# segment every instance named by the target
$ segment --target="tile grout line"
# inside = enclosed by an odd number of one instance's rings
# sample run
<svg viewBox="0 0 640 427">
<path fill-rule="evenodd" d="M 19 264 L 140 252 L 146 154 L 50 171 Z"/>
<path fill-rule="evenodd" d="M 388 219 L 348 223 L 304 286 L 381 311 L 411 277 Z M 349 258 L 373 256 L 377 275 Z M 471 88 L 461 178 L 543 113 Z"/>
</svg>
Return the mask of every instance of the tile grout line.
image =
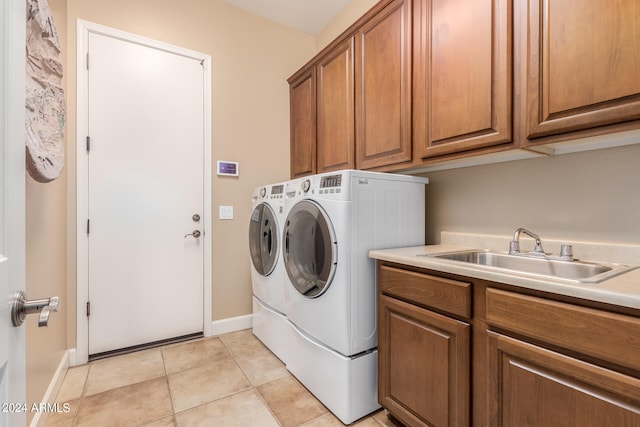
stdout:
<svg viewBox="0 0 640 427">
<path fill-rule="evenodd" d="M 239 365 L 233 354 L 218 334 L 215 336 L 209 337 L 206 339 L 218 339 L 227 352 L 228 353 L 228 357 L 232 359 L 235 365 L 237 366 L 249 385 L 249 387 L 245 389 L 241 390 L 222 396 L 210 401 L 204 402 L 192 407 L 186 408 L 180 411 L 176 411 L 173 405 L 173 396 L 171 393 L 171 389 L 169 386 L 169 391 L 172 399 L 172 403 L 174 419 L 174 423 L 177 427 L 177 414 L 187 412 L 199 407 L 201 407 L 212 403 L 247 391 L 255 388 L 253 384 L 247 376 L 243 369 Z M 177 372 L 182 372 L 194 369 L 200 368 L 200 366 L 196 366 Z M 163 354 L 163 365 L 164 363 L 164 352 Z M 167 383 L 169 374 L 167 372 Z M 166 364 L 165 367 L 165 373 L 166 371 Z"/>
<path fill-rule="evenodd" d="M 251 387 L 246 390 L 241 391 L 254 390 L 258 396 L 260 400 L 264 403 L 267 409 L 274 419 L 279 426 L 284 427 L 270 406 L 265 400 L 258 388 L 251 380 L 240 364 L 238 362 L 235 355 L 227 345 L 223 339 L 218 336 L 221 342 L 232 358 L 235 364 L 236 364 L 247 380 Z M 242 392 L 237 392 L 233 394 L 241 393 Z"/>
<path fill-rule="evenodd" d="M 166 382 L 170 400 L 172 412 L 172 417 L 173 425 L 177 427 L 177 423 L 176 412 L 174 402 L 173 395 L 169 381 L 169 376 L 166 365 L 165 360 L 164 347 L 160 347 L 160 353 L 162 361 L 164 373 L 165 373 L 164 377 Z"/>
<path fill-rule="evenodd" d="M 264 398 L 257 385 L 254 384 L 245 372 L 238 362 L 235 355 L 227 345 L 222 338 L 219 338 L 224 347 L 225 347 L 231 356 L 235 363 L 248 381 L 251 386 L 250 390 L 253 389 L 258 396 L 260 400 L 264 403 L 267 409 L 274 419 L 279 426 L 283 427 L 282 423 L 266 400 Z"/>
<path fill-rule="evenodd" d="M 72 425 L 74 427 L 76 427 L 78 424 L 80 416 L 80 412 L 85 402 L 85 395 L 89 377 L 90 372 L 92 367 L 91 364 L 87 363 L 88 366 L 86 375 L 84 379 L 82 390 L 80 397 L 78 400 L 78 407 L 76 412 L 73 418 Z M 66 380 L 66 374 L 65 377 Z M 68 370 L 67 373 L 68 375 Z"/>
</svg>

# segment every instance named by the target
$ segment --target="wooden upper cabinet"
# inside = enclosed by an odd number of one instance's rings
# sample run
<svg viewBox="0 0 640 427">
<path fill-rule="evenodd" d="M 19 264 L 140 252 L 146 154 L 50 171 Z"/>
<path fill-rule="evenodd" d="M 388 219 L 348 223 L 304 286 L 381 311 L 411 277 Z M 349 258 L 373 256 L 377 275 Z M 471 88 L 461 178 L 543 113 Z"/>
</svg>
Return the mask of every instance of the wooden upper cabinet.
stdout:
<svg viewBox="0 0 640 427">
<path fill-rule="evenodd" d="M 349 168 L 354 168 L 355 133 L 354 116 L 354 97 L 353 36 L 320 58 L 316 68 L 317 80 L 317 173 Z"/>
<path fill-rule="evenodd" d="M 356 168 L 365 169 L 409 161 L 412 159 L 411 128 L 411 0 L 394 0 L 362 26 L 355 36 L 355 79 Z"/>
<path fill-rule="evenodd" d="M 292 178 L 316 173 L 316 90 L 315 67 L 311 67 L 292 77 L 289 82 L 290 86 L 290 130 L 291 134 L 290 159 L 290 174 Z"/>
<path fill-rule="evenodd" d="M 526 112 L 525 138 L 534 138 L 603 126 L 640 119 L 640 5 L 637 1 L 619 0 L 602 1 L 590 0 L 529 0 L 529 8 L 521 13 L 525 20 L 526 31 L 522 32 L 526 53 L 527 67 L 519 73 L 526 85 L 526 105 L 521 105 Z"/>
<path fill-rule="evenodd" d="M 479 1 L 475 0 L 414 0 L 413 31 L 414 52 L 413 75 L 413 120 L 414 142 L 420 157 L 430 157 L 497 145 L 512 142 L 512 0 Z"/>
</svg>

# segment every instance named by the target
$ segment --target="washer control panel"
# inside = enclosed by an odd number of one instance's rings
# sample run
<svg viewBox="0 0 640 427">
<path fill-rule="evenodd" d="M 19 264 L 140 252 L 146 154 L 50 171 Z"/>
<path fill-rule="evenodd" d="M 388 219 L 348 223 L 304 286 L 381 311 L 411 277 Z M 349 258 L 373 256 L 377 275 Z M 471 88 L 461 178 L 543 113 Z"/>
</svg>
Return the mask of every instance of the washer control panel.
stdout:
<svg viewBox="0 0 640 427">
<path fill-rule="evenodd" d="M 263 187 L 257 188 L 253 191 L 252 198 L 252 202 L 255 203 L 262 200 L 275 200 L 284 199 L 285 185 L 284 183 L 280 184 L 276 184 L 270 185 Z"/>
<path fill-rule="evenodd" d="M 284 196 L 284 184 L 277 184 L 279 185 L 275 185 L 271 186 L 270 197 L 272 199 L 282 199 Z"/>
</svg>

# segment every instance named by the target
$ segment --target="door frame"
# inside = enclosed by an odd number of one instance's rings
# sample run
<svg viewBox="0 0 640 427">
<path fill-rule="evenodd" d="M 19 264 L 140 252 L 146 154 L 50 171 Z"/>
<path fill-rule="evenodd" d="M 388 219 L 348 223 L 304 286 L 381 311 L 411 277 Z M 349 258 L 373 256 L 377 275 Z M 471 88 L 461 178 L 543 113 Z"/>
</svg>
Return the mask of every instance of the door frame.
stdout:
<svg viewBox="0 0 640 427">
<path fill-rule="evenodd" d="M 0 220 L 6 229 L 4 250 L 0 250 L 0 257 L 5 257 L 2 268 L 7 270 L 7 286 L 9 293 L 26 289 L 26 243 L 25 239 L 26 211 L 25 128 L 25 71 L 26 13 L 25 2 L 17 2 L 13 0 L 1 0 L 0 5 L 0 35 L 0 69 L 3 80 L 0 84 L 0 131 L 4 140 L 0 145 L 0 169 L 4 175 L 4 185 L 0 185 L 0 197 L 1 205 Z M 8 362 L 5 373 L 8 388 L 0 392 L 7 398 L 7 403 L 26 404 L 27 373 L 26 368 L 26 326 L 13 327 L 10 318 L 10 304 L 8 295 L 1 294 L 4 299 L 0 303 L 0 314 L 3 318 L 0 324 L 3 337 L 0 346 L 4 346 L 5 333 L 9 344 L 6 349 L 1 349 L 2 359 L 6 357 Z M 15 410 L 0 413 L 0 424 L 6 421 L 11 425 L 25 425 L 27 418 L 26 412 Z"/>
<path fill-rule="evenodd" d="M 204 90 L 204 155 L 203 234 L 202 238 L 204 255 L 203 288 L 203 336 L 211 336 L 213 332 L 212 319 L 212 193 L 211 92 L 211 56 L 98 24 L 78 19 L 77 28 L 77 101 L 76 168 L 76 257 L 77 291 L 76 306 L 77 331 L 75 360 L 69 360 L 72 366 L 88 362 L 89 321 L 86 312 L 86 304 L 89 292 L 88 271 L 88 239 L 86 227 L 89 191 L 88 186 L 88 157 L 86 153 L 86 138 L 88 134 L 88 75 L 86 64 L 89 34 L 92 33 L 111 37 L 180 55 L 200 61 L 203 66 Z"/>
</svg>

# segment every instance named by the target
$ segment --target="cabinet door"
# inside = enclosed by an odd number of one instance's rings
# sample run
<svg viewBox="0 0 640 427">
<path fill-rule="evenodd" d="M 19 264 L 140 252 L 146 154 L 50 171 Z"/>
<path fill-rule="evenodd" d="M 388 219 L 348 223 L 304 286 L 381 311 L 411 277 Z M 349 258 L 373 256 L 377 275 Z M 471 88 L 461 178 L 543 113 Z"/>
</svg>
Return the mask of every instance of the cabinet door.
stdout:
<svg viewBox="0 0 640 427">
<path fill-rule="evenodd" d="M 639 30 L 640 14 L 640 5 L 637 1 L 617 0 L 606 1 L 564 0 L 560 1 L 540 0 L 531 0 L 523 15 L 529 19 L 520 36 L 528 40 L 526 56 L 527 68 L 521 72 L 526 84 L 526 89 L 527 137 L 532 138 L 585 129 L 640 119 L 640 34 Z"/>
<path fill-rule="evenodd" d="M 490 395 L 492 413 L 488 425 L 499 427 L 521 426 L 536 427 L 563 427 L 567 426 L 598 427 L 606 426 L 633 427 L 640 425 L 640 380 L 514 339 L 491 332 L 490 337 L 490 370 L 492 377 Z"/>
<path fill-rule="evenodd" d="M 322 58 L 317 66 L 317 127 L 317 173 L 354 167 L 354 100 L 353 37 L 339 45 Z"/>
<path fill-rule="evenodd" d="M 512 140 L 512 53 L 512 0 L 414 0 L 414 73 L 413 77 L 414 123 L 414 143 L 422 157 L 436 156 L 507 143 Z"/>
<path fill-rule="evenodd" d="M 290 174 L 292 178 L 316 173 L 316 90 L 315 67 L 311 67 L 290 82 L 290 109 L 291 113 L 290 122 L 290 145 Z"/>
<path fill-rule="evenodd" d="M 394 0 L 361 27 L 356 36 L 355 52 L 356 78 L 356 116 L 356 168 L 365 169 L 393 164 L 411 160 L 411 0 Z"/>
<path fill-rule="evenodd" d="M 455 320 L 387 296 L 379 296 L 378 394 L 380 404 L 406 425 L 413 426 L 469 426 L 470 352 L 470 328 L 468 324 Z"/>
</svg>

